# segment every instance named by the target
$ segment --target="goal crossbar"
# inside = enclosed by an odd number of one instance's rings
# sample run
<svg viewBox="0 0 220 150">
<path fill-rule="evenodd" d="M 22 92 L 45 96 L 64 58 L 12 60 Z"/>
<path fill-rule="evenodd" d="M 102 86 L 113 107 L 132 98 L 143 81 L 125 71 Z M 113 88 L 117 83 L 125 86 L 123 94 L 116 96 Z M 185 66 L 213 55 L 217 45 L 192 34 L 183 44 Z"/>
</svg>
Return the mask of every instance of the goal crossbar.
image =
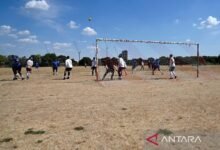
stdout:
<svg viewBox="0 0 220 150">
<path fill-rule="evenodd" d="M 187 46 L 196 45 L 194 46 L 198 45 L 198 43 L 190 42 L 176 42 L 160 41 L 156 41 L 140 40 L 135 40 L 119 39 L 114 39 L 102 38 L 98 38 L 97 37 L 96 42 L 102 41 L 109 42 L 127 42 L 140 43 L 144 43 L 151 44 L 149 43 L 156 44 L 170 44 L 185 45 L 189 45 Z"/>
</svg>

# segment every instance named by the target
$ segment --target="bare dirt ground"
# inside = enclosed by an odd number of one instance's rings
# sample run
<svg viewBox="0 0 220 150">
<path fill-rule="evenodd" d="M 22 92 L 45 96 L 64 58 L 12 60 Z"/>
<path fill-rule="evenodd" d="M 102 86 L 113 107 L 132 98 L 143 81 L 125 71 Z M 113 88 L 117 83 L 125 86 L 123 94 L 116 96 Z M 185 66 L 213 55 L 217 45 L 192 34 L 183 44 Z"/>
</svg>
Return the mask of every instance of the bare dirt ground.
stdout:
<svg viewBox="0 0 220 150">
<path fill-rule="evenodd" d="M 177 72 L 178 78 L 170 81 L 166 67 L 163 68 L 164 76 L 157 72 L 155 76 L 152 76 L 150 71 L 137 71 L 133 74 L 128 70 L 129 75 L 122 80 L 117 80 L 117 75 L 115 80 L 109 81 L 107 76 L 106 81 L 95 82 L 91 74 L 89 67 L 85 68 L 76 67 L 73 69 L 71 79 L 67 80 L 62 80 L 63 68 L 60 68 L 58 76 L 53 76 L 51 68 L 41 68 L 37 72 L 34 67 L 30 80 L 22 80 L 12 81 L 12 72 L 10 68 L 0 68 L 0 149 L 39 150 L 55 150 L 88 149 L 107 150 L 111 149 L 116 150 L 154 149 L 165 149 L 162 144 L 156 146 L 146 142 L 146 137 L 150 136 L 147 131 L 156 131 L 160 129 L 164 129 L 174 132 L 181 132 L 187 135 L 195 134 L 201 136 L 202 143 L 196 145 L 184 143 L 179 147 L 172 143 L 168 149 L 211 149 L 215 150 L 220 149 L 219 141 L 220 137 L 220 66 L 201 66 L 200 71 L 200 78 L 196 78 L 196 73 L 192 66 L 177 66 Z"/>
</svg>

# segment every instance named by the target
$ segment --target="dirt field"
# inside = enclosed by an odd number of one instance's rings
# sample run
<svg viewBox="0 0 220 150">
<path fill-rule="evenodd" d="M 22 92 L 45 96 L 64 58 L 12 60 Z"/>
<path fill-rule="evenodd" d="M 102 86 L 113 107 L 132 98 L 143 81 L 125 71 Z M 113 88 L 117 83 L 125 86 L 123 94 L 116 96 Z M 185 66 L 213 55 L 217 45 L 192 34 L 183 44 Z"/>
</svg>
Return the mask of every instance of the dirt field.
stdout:
<svg viewBox="0 0 220 150">
<path fill-rule="evenodd" d="M 77 67 L 73 69 L 71 79 L 67 80 L 62 80 L 63 68 L 60 68 L 58 76 L 53 76 L 51 68 L 41 68 L 37 72 L 34 67 L 30 80 L 22 80 L 12 81 L 12 72 L 10 68 L 0 68 L 0 149 L 39 150 L 69 150 L 82 149 L 107 150 L 111 149 L 115 150 L 156 149 L 181 149 L 216 150 L 220 148 L 220 66 L 202 66 L 200 72 L 200 78 L 196 78 L 196 71 L 192 72 L 192 66 L 177 66 L 177 72 L 178 78 L 173 80 L 169 80 L 168 72 L 164 71 L 168 68 L 163 67 L 164 75 L 157 72 L 155 76 L 152 76 L 150 71 L 137 71 L 132 76 L 129 69 L 128 71 L 129 75 L 122 80 L 117 80 L 109 81 L 107 76 L 107 81 L 94 82 L 95 78 L 91 76 L 90 67 L 84 68 Z M 157 131 L 160 129 L 165 129 L 176 133 L 188 135 L 194 134 L 201 137 L 202 142 L 195 145 L 186 143 L 178 145 L 174 143 L 165 148 L 165 144 L 161 143 L 157 147 L 151 143 L 146 142 L 146 137 L 151 136 L 150 132 Z"/>
</svg>

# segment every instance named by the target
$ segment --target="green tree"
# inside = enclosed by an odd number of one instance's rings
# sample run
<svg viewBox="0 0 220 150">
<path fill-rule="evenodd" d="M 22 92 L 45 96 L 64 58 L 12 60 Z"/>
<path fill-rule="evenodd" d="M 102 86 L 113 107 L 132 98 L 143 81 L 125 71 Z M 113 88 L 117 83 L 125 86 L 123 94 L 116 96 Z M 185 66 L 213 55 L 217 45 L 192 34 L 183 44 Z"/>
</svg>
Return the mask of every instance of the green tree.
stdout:
<svg viewBox="0 0 220 150">
<path fill-rule="evenodd" d="M 60 55 L 57 57 L 60 63 L 65 63 L 66 57 L 67 56 L 61 55 Z"/>
<path fill-rule="evenodd" d="M 49 53 L 45 54 L 45 55 L 41 57 L 42 63 L 41 61 L 41 66 L 51 66 L 52 62 L 52 61 L 57 59 L 57 57 L 55 53 Z"/>
<path fill-rule="evenodd" d="M 7 61 L 7 57 L 2 55 L 0 55 L 0 66 L 5 66 L 5 65 Z"/>
<path fill-rule="evenodd" d="M 20 58 L 20 62 L 24 68 L 26 66 L 26 62 L 27 60 L 26 56 L 24 56 Z"/>
<path fill-rule="evenodd" d="M 14 59 L 11 59 L 15 56 L 13 55 L 9 55 L 8 54 L 7 59 L 6 65 L 10 67 L 12 66 L 12 60 Z"/>
<path fill-rule="evenodd" d="M 218 56 L 218 64 L 220 64 L 220 53 Z"/>
<path fill-rule="evenodd" d="M 216 56 L 205 56 L 203 57 L 207 63 L 208 64 L 217 64 L 218 62 L 218 57 Z"/>
<path fill-rule="evenodd" d="M 73 64 L 73 66 L 77 66 L 78 64 L 78 62 L 73 59 L 71 59 Z"/>
<path fill-rule="evenodd" d="M 158 59 L 160 59 L 160 65 L 168 65 L 169 63 L 169 58 L 164 56 L 162 56 Z"/>
<path fill-rule="evenodd" d="M 84 66 L 86 62 L 87 65 L 91 65 L 92 60 L 90 59 L 92 58 L 87 57 L 83 57 L 79 62 L 80 67 L 81 66 Z"/>
<path fill-rule="evenodd" d="M 34 62 L 42 63 L 41 62 L 41 55 L 39 54 L 34 54 L 36 55 L 31 55 L 31 57 L 32 57 Z"/>
</svg>

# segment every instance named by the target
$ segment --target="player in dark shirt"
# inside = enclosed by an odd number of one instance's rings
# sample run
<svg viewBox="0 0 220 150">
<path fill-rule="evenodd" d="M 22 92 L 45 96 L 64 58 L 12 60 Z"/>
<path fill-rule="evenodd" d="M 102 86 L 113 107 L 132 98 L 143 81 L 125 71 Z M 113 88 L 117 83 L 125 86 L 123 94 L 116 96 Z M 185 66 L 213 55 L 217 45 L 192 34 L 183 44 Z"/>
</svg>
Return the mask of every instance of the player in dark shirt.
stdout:
<svg viewBox="0 0 220 150">
<path fill-rule="evenodd" d="M 111 80 L 113 80 L 114 72 L 115 72 L 115 68 L 113 60 L 109 59 L 111 58 L 106 58 L 105 62 L 106 70 L 105 74 L 103 76 L 102 80 L 104 80 L 107 74 L 111 72 L 112 73 L 111 76 Z"/>
<path fill-rule="evenodd" d="M 161 74 L 163 74 L 160 69 L 160 60 L 159 59 L 155 59 L 152 64 L 152 75 L 154 75 L 154 71 L 157 69 L 159 69 L 157 70 L 161 72 Z"/>
<path fill-rule="evenodd" d="M 58 68 L 60 64 L 61 63 L 57 60 L 54 60 L 52 63 L 53 75 L 57 75 L 58 73 Z"/>
<path fill-rule="evenodd" d="M 19 76 L 22 80 L 24 80 L 24 79 L 21 72 L 22 66 L 19 60 L 19 57 L 14 55 L 12 57 L 12 69 L 14 76 L 13 80 L 17 80 Z"/>
</svg>

